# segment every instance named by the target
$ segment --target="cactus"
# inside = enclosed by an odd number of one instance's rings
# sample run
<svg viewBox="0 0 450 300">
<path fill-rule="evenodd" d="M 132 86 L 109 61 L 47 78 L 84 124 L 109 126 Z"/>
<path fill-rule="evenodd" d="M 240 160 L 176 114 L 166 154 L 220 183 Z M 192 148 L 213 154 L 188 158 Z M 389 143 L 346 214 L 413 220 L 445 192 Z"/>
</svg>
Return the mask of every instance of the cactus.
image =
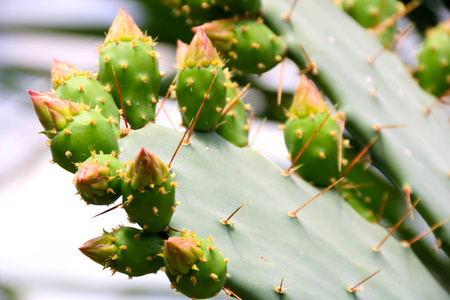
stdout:
<svg viewBox="0 0 450 300">
<path fill-rule="evenodd" d="M 124 166 L 116 157 L 114 153 L 106 155 L 93 152 L 91 157 L 78 166 L 78 170 L 75 174 L 74 183 L 78 192 L 82 198 L 87 204 L 102 205 L 106 205 L 111 204 L 121 196 L 121 189 Z"/>
<path fill-rule="evenodd" d="M 375 60 L 370 58 L 382 47 L 378 40 L 362 29 L 345 14 L 326 0 L 303 0 L 293 11 L 289 0 L 276 1 L 263 0 L 265 24 L 282 36 L 287 48 L 286 55 L 302 68 L 311 63 L 298 45 L 302 43 L 318 70 L 310 76 L 346 117 L 346 128 L 351 136 L 353 149 L 345 149 L 348 157 L 355 157 L 368 150 L 374 164 L 367 170 L 357 161 L 354 169 L 337 172 L 335 141 L 321 139 L 319 134 L 331 135 L 325 126 L 319 130 L 314 142 L 328 146 L 324 155 L 332 161 L 331 171 L 323 172 L 327 166 L 315 171 L 326 183 L 343 176 L 325 189 L 314 187 L 293 173 L 288 174 L 250 147 L 237 147 L 212 130 L 222 127 L 218 109 L 215 114 L 205 132 L 198 132 L 185 144 L 185 135 L 157 124 L 148 124 L 120 139 L 120 160 L 128 165 L 121 187 L 123 206 L 131 221 L 137 222 L 140 228 L 124 229 L 124 237 L 115 239 L 117 233 L 108 233 L 85 244 L 80 250 L 95 261 L 131 276 L 140 276 L 147 272 L 143 258 L 149 256 L 161 259 L 151 270 L 163 267 L 173 287 L 190 298 L 210 298 L 223 288 L 225 292 L 242 299 L 353 299 L 357 297 L 368 299 L 448 299 L 449 224 L 445 223 L 450 211 L 449 204 L 441 199 L 449 199 L 448 171 L 450 166 L 446 152 L 450 143 L 440 137 L 449 135 L 448 121 L 441 107 L 424 111 L 436 98 L 418 87 L 394 53 L 386 53 Z M 226 92 L 210 94 L 218 77 L 213 77 L 208 69 L 222 64 L 201 29 L 197 28 L 196 37 L 188 48 L 181 42 L 178 57 L 181 67 L 177 79 L 176 95 L 179 101 L 196 89 L 197 108 L 191 116 L 183 116 L 186 127 L 199 112 L 200 101 L 207 103 L 218 98 L 225 103 L 230 82 L 225 76 L 218 86 Z M 423 228 L 441 226 L 433 233 L 443 244 L 437 255 L 429 244 L 402 243 L 396 238 L 389 238 L 383 226 L 366 220 L 378 205 L 381 191 L 387 190 L 393 196 L 381 221 L 400 225 L 408 215 L 416 215 L 415 221 L 407 220 L 396 237 L 400 239 L 418 233 Z M 50 114 L 36 99 L 35 109 L 47 135 L 64 127 L 81 112 L 70 102 L 61 101 Z M 291 121 L 320 119 L 329 111 L 313 88 L 317 102 L 293 103 Z M 362 204 L 357 194 L 341 197 L 332 187 L 342 188 L 354 184 L 357 192 L 375 199 Z M 137 246 L 139 254 L 128 251 L 140 239 L 130 239 L 135 233 L 157 237 L 145 247 Z M 192 67 L 201 77 L 191 77 L 192 84 L 180 73 Z M 357 185 L 362 176 L 376 187 L 367 191 Z M 298 128 L 286 128 L 287 135 L 296 137 Z M 176 182 L 171 178 L 175 172 L 181 184 L 175 196 Z M 192 85 L 199 81 L 207 82 L 198 90 Z M 364 283 L 365 291 L 359 283 L 364 278 L 371 279 Z M 342 25 L 347 30 L 336 29 L 335 22 Z M 316 130 L 318 124 L 309 125 L 309 131 Z M 304 162 L 314 166 L 317 162 L 309 160 Z M 302 76 L 302 83 L 312 84 Z M 59 116 L 64 111 L 70 118 Z M 429 179 L 433 187 L 425 185 Z M 125 262 L 125 256 L 134 263 Z"/>
<path fill-rule="evenodd" d="M 121 9 L 115 19 L 105 39 L 104 43 L 99 49 L 100 56 L 99 63 L 98 79 L 111 92 L 118 107 L 123 109 L 128 122 L 133 129 L 137 129 L 142 127 L 149 122 L 154 120 L 156 103 L 157 102 L 161 78 L 158 61 L 159 57 L 159 53 L 153 48 L 155 44 L 151 37 L 144 35 L 134 22 L 130 15 Z"/>
<path fill-rule="evenodd" d="M 171 282 L 173 288 L 191 298 L 199 299 L 210 298 L 217 295 L 223 287 L 227 274 L 227 261 L 215 247 L 212 242 L 213 238 L 206 239 L 199 237 L 194 233 L 184 230 L 179 237 L 170 237 L 164 244 L 164 253 L 163 255 L 166 266 L 166 273 Z"/>
<path fill-rule="evenodd" d="M 263 19 L 259 18 L 257 20 L 249 19 L 243 19 L 239 20 L 235 19 L 219 20 L 204 24 L 200 27 L 193 29 L 196 30 L 203 29 L 211 40 L 217 49 L 224 52 L 224 56 L 228 61 L 227 65 L 232 68 L 247 73 L 254 73 L 259 74 L 268 71 L 281 62 L 284 56 L 284 44 L 281 38 L 274 33 L 271 29 L 264 24 Z"/>
<path fill-rule="evenodd" d="M 175 210 L 175 188 L 177 184 L 169 173 L 168 169 L 159 158 L 152 154 L 144 148 L 141 148 L 128 170 L 122 185 L 123 203 L 125 209 L 131 220 L 139 224 L 144 230 L 157 233 L 166 229 Z"/>
<path fill-rule="evenodd" d="M 424 89 L 439 97 L 449 91 L 450 87 L 450 20 L 448 20 L 427 31 L 425 40 L 419 56 L 418 76 L 419 83 Z"/>
<path fill-rule="evenodd" d="M 102 235 L 86 242 L 79 249 L 81 252 L 94 261 L 102 265 L 106 268 L 109 267 L 113 273 L 118 272 L 126 274 L 130 277 L 136 276 L 140 276 L 156 272 L 164 266 L 163 259 L 159 256 L 164 239 L 155 234 L 141 231 L 135 228 L 129 227 L 119 227 L 109 233 L 105 231 Z"/>
<path fill-rule="evenodd" d="M 110 153 L 114 151 L 118 151 L 118 143 L 114 129 L 107 119 L 98 112 L 85 106 L 76 106 L 71 102 L 57 97 L 51 94 L 43 92 L 35 92 L 29 91 L 31 99 L 42 125 L 46 131 L 46 135 L 51 139 L 49 143 L 54 161 L 66 170 L 75 173 L 77 169 L 76 164 L 85 161 L 90 155 L 91 151 Z"/>
<path fill-rule="evenodd" d="M 221 114 L 226 102 L 226 78 L 222 68 L 223 64 L 213 46 L 203 30 L 199 30 L 187 48 L 181 43 L 177 52 L 178 58 L 178 64 L 180 69 L 177 75 L 176 86 L 176 94 L 184 125 L 188 126 L 190 122 L 196 119 L 197 113 L 201 110 L 198 116 L 198 121 L 193 125 L 195 130 L 202 131 L 210 131 L 215 129 L 220 118 Z M 186 50 L 185 54 L 182 50 Z"/>
<path fill-rule="evenodd" d="M 92 108 L 99 110 L 104 117 L 112 124 L 118 138 L 119 136 L 119 125 L 120 117 L 118 109 L 111 94 L 94 78 L 91 72 L 81 70 L 75 66 L 67 62 L 54 60 L 51 69 L 52 88 L 54 89 L 54 94 L 59 97 L 73 102 L 86 104 Z"/>
</svg>

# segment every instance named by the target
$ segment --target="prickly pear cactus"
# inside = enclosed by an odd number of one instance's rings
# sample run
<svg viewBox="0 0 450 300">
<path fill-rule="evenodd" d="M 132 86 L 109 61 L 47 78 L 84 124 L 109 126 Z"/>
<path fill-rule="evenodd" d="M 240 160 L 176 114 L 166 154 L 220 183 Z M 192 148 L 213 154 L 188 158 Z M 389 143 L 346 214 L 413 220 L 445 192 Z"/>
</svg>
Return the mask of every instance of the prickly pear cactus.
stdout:
<svg viewBox="0 0 450 300">
<path fill-rule="evenodd" d="M 387 53 L 376 60 L 367 58 L 382 46 L 377 40 L 327 0 L 302 0 L 294 10 L 288 0 L 275 1 L 263 0 L 262 5 L 264 24 L 241 11 L 235 22 L 255 22 L 282 36 L 283 46 L 263 47 L 262 58 L 257 54 L 251 55 L 252 48 L 242 47 L 241 57 L 270 60 L 275 65 L 286 55 L 303 69 L 307 64 L 319 70 L 310 76 L 333 102 L 339 103 L 339 113 L 332 113 L 307 77 L 302 77 L 304 92 L 298 91 L 295 96 L 307 101 L 294 101 L 285 130 L 287 147 L 293 157 L 299 148 L 312 155 L 302 163 L 311 176 L 282 170 L 256 151 L 237 142 L 241 133 L 235 133 L 232 139 L 219 130 L 230 121 L 229 116 L 241 101 L 241 93 L 229 89 L 233 78 L 227 78 L 222 69 L 222 62 L 200 26 L 190 46 L 179 42 L 178 69 L 175 92 L 185 127 L 198 122 L 183 133 L 152 123 L 141 115 L 140 107 L 125 96 L 137 81 L 128 84 L 114 66 L 107 89 L 117 90 L 116 104 L 125 119 L 140 120 L 117 142 L 114 135 L 114 149 L 92 149 L 85 155 L 86 142 L 79 148 L 68 138 L 59 143 L 58 149 L 68 149 L 80 171 L 79 177 L 89 184 L 80 190 L 98 202 L 109 188 L 122 195 L 122 204 L 112 208 L 124 208 L 133 227 L 124 226 L 90 240 L 80 247 L 81 252 L 96 262 L 131 277 L 164 270 L 171 286 L 188 297 L 198 299 L 215 297 L 220 291 L 239 299 L 441 299 L 448 299 L 449 225 L 445 221 L 450 212 L 450 207 L 443 199 L 450 198 L 448 179 L 450 164 L 446 156 L 449 143 L 441 139 L 450 133 L 442 110 L 424 110 L 435 98 L 418 87 L 395 54 Z M 97 113 L 109 125 L 104 128 L 105 137 L 94 131 L 81 131 L 87 140 L 111 139 L 112 126 L 100 112 L 80 108 L 75 104 L 50 94 L 30 92 L 37 115 L 53 148 L 55 134 L 79 133 L 70 127 L 79 116 Z M 113 40 L 102 48 L 100 61 L 111 62 L 104 54 L 105 48 L 126 44 L 132 52 L 146 40 L 127 14 L 122 10 L 110 30 L 126 40 Z M 427 243 L 402 242 L 390 235 L 402 224 L 398 237 L 415 236 L 423 228 L 438 229 L 433 233 L 442 246 L 438 256 Z M 347 164 L 339 155 L 337 133 L 342 130 L 344 113 L 353 148 L 344 152 L 352 161 Z M 395 203 L 386 204 L 388 212 L 374 221 L 373 211 L 381 201 L 378 189 L 387 190 Z M 90 152 L 116 153 L 120 147 L 119 162 L 114 169 Z M 144 78 L 134 67 L 116 66 L 133 78 Z M 363 191 L 360 178 L 371 181 L 376 191 Z M 145 99 L 154 113 L 156 101 L 140 94 L 132 101 Z M 369 153 L 374 166 L 362 167 L 362 156 Z M 307 146 L 300 140 L 305 132 L 316 134 Z M 308 51 L 313 62 L 308 62 L 298 42 Z M 387 235 L 381 221 L 395 227 Z M 119 190 L 109 186 L 114 179 L 121 182 Z M 415 223 L 402 221 L 409 215 L 417 216 Z M 223 7 L 226 12 L 236 2 L 226 1 Z M 264 60 L 264 68 L 257 67 L 260 73 L 270 68 Z M 180 5 L 184 1 L 165 1 L 163 3 Z M 126 106 L 138 107 L 138 111 L 127 111 Z M 358 193 L 344 195 L 345 188 Z M 361 196 L 375 201 L 360 202 Z M 327 186 L 324 190 L 309 183 Z M 67 169 L 69 165 L 54 159 Z M 152 57 L 153 48 L 146 54 Z M 121 162 L 128 167 L 120 169 Z M 245 44 L 247 40 L 233 45 Z"/>
<path fill-rule="evenodd" d="M 159 53 L 153 48 L 155 44 L 151 37 L 145 36 L 141 30 L 136 25 L 130 15 L 121 9 L 107 35 L 104 43 L 99 49 L 100 56 L 98 76 L 101 83 L 106 86 L 107 90 L 111 92 L 118 107 L 122 109 L 127 118 L 127 121 L 134 130 L 142 127 L 149 122 L 154 120 L 156 103 L 158 100 L 158 96 L 161 79 L 158 61 L 159 57 Z"/>
</svg>

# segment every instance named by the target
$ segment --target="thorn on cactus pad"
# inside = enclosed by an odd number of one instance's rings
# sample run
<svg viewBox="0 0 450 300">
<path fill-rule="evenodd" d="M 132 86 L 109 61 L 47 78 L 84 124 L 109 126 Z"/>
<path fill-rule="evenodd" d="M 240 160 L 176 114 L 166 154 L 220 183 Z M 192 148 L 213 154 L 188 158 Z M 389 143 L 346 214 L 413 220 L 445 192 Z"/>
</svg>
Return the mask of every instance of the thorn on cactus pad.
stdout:
<svg viewBox="0 0 450 300">
<path fill-rule="evenodd" d="M 347 291 L 351 293 L 358 292 L 362 291 L 363 289 L 362 284 L 377 274 L 384 269 L 382 267 L 381 269 L 375 272 L 361 281 L 357 284 L 353 286 L 349 286 L 347 287 Z M 357 287 L 362 286 L 359 288 Z"/>
<path fill-rule="evenodd" d="M 443 225 L 450 220 L 450 217 L 447 218 L 437 223 L 432 226 L 427 230 L 417 235 L 411 239 L 407 241 L 403 241 L 402 244 L 402 246 L 406 247 L 410 247 L 411 245 L 419 240 L 425 236 L 429 233 L 435 230 Z"/>
<path fill-rule="evenodd" d="M 243 204 L 239 207 L 226 219 L 221 219 L 220 222 L 224 225 L 233 225 L 231 226 L 235 227 L 234 222 L 229 220 L 245 205 L 245 203 Z"/>
<path fill-rule="evenodd" d="M 402 217 L 394 226 L 389 232 L 383 240 L 377 245 L 372 246 L 372 250 L 376 252 L 379 252 L 381 247 L 384 243 L 398 228 L 410 213 L 412 213 L 414 207 L 419 203 L 420 199 L 418 199 L 406 212 Z"/>
</svg>

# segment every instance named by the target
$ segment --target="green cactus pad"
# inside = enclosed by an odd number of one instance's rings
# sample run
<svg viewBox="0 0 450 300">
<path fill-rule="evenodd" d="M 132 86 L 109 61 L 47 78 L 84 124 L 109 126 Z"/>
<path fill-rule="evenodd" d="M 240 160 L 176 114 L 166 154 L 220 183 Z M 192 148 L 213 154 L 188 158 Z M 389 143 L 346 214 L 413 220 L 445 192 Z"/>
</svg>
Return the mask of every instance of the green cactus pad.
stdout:
<svg viewBox="0 0 450 300">
<path fill-rule="evenodd" d="M 138 229 L 130 227 L 120 227 L 109 233 L 105 232 L 102 236 L 93 239 L 85 243 L 80 249 L 88 257 L 100 264 L 106 267 L 110 267 L 113 272 L 117 271 L 125 274 L 129 276 L 140 276 L 156 272 L 165 265 L 163 258 L 158 255 L 162 252 L 161 248 L 163 244 L 163 238 L 155 234 L 147 232 L 143 232 Z"/>
<path fill-rule="evenodd" d="M 68 171 L 74 173 L 77 171 L 76 163 L 81 163 L 90 157 L 92 151 L 108 153 L 120 151 L 114 129 L 107 119 L 98 112 L 93 110 L 82 110 L 79 115 L 74 116 L 72 121 L 69 122 L 64 130 L 58 131 L 51 141 L 51 152 L 53 157 L 53 161 Z"/>
<path fill-rule="evenodd" d="M 128 215 L 132 220 L 140 225 L 145 231 L 154 232 L 166 231 L 175 210 L 175 189 L 174 182 L 170 176 L 169 176 L 162 186 L 157 186 L 153 188 L 147 188 L 140 190 L 136 190 L 132 188 L 130 183 L 124 181 L 122 185 L 123 203 L 125 209 Z"/>
<path fill-rule="evenodd" d="M 444 299 L 448 296 L 409 248 L 404 248 L 394 238 L 388 239 L 379 252 L 375 252 L 370 248 L 381 241 L 386 234 L 386 230 L 378 225 L 369 223 L 361 217 L 336 193 L 329 191 L 302 210 L 296 218 L 288 217 L 287 212 L 296 208 L 321 191 L 294 177 L 283 177 L 279 168 L 252 149 L 235 147 L 214 133 L 196 133 L 189 146 L 182 146 L 172 165 L 181 184 L 176 197 L 180 202 L 169 226 L 178 229 L 186 228 L 196 231 L 199 236 L 213 236 L 215 245 L 229 261 L 227 269 L 231 276 L 226 280 L 226 286 L 243 299 L 353 299 L 357 295 L 349 293 L 346 288 L 357 283 L 380 268 L 384 268 L 382 272 L 364 284 L 364 291 L 357 296 L 368 299 Z M 171 158 L 173 152 L 166 149 L 176 149 L 183 133 L 152 124 L 120 140 L 122 149 L 121 160 L 132 159 L 139 148 L 144 146 L 166 161 Z M 244 203 L 243 207 L 230 219 L 234 224 L 225 225 L 221 222 Z M 283 296 L 277 293 L 275 287 L 279 285 L 283 275 L 285 291 Z"/>
<path fill-rule="evenodd" d="M 400 2 L 396 0 L 344 0 L 343 5 L 344 10 L 358 22 L 362 26 L 365 28 L 373 28 L 389 17 L 396 13 Z M 395 26 L 391 26 L 380 32 L 379 36 L 380 42 L 384 45 L 388 44 L 394 37 L 396 33 L 396 29 Z"/>
<path fill-rule="evenodd" d="M 121 177 L 125 168 L 122 162 L 112 154 L 95 154 L 82 163 L 75 174 L 74 183 L 81 197 L 87 204 L 100 205 L 108 205 L 114 203 L 121 195 L 122 178 Z M 97 174 L 99 169 L 101 174 Z"/>
<path fill-rule="evenodd" d="M 113 126 L 116 132 L 117 136 L 119 136 L 120 117 L 118 109 L 110 92 L 107 92 L 104 86 L 100 84 L 97 80 L 91 77 L 78 75 L 71 78 L 58 86 L 54 93 L 58 97 L 78 103 L 83 103 L 90 106 L 92 109 L 99 108 L 101 113 Z"/>
<path fill-rule="evenodd" d="M 214 297 L 220 292 L 224 285 L 227 275 L 227 264 L 222 254 L 218 251 L 210 240 L 196 236 L 194 239 L 198 246 L 203 252 L 203 257 L 195 263 L 196 267 L 195 269 L 191 269 L 187 274 L 173 274 L 167 269 L 166 274 L 171 282 L 171 286 L 188 297 L 196 299 L 204 299 Z"/>
<path fill-rule="evenodd" d="M 222 110 L 226 102 L 226 86 L 225 88 L 226 79 L 221 67 L 217 65 L 215 66 L 211 64 L 207 67 L 201 67 L 195 66 L 191 68 L 187 67 L 179 71 L 176 83 L 176 93 L 178 103 L 182 117 L 183 123 L 186 127 L 194 119 L 211 85 L 208 96 L 200 113 L 194 129 L 198 131 L 211 131 L 215 129 L 220 118 Z"/>
<path fill-rule="evenodd" d="M 417 75 L 420 85 L 427 91 L 439 97 L 450 90 L 450 21 L 437 26 L 434 28 L 428 31 L 421 51 L 419 55 L 419 67 Z"/>
<path fill-rule="evenodd" d="M 296 166 L 301 165 L 296 171 L 304 180 L 308 181 L 317 186 L 327 186 L 331 184 L 333 179 L 337 179 L 339 175 L 338 166 L 338 140 L 339 126 L 333 118 L 329 117 L 317 134 L 312 140 L 296 164 Z M 314 118 L 308 117 L 302 118 L 294 117 L 286 122 L 284 131 L 285 141 L 287 148 L 293 161 L 297 155 L 312 135 L 328 115 L 325 113 L 317 113 Z"/>
<path fill-rule="evenodd" d="M 149 122 L 154 120 L 156 103 L 157 102 L 161 78 L 158 61 L 158 54 L 149 42 L 138 39 L 131 41 L 121 41 L 117 43 L 109 43 L 103 47 L 100 54 L 98 78 L 100 82 L 110 90 L 118 107 L 121 108 L 120 100 L 115 81 L 114 74 L 116 76 L 127 120 L 133 129 L 137 129 L 142 127 Z"/>
</svg>

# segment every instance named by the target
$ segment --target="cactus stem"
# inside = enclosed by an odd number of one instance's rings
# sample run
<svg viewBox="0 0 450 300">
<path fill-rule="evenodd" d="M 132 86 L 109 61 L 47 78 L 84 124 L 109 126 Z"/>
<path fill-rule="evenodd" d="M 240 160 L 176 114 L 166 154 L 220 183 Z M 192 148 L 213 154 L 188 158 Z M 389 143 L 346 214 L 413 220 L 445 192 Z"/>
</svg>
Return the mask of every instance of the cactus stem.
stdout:
<svg viewBox="0 0 450 300">
<path fill-rule="evenodd" d="M 402 188 L 405 195 L 406 200 L 408 208 L 411 210 L 411 219 L 414 220 L 414 216 L 411 208 L 412 204 L 411 203 L 411 196 L 412 190 L 410 186 L 411 185 L 404 185 L 403 188 Z"/>
<path fill-rule="evenodd" d="M 386 191 L 383 196 L 381 204 L 378 211 L 377 221 L 379 225 L 381 223 L 381 219 L 383 215 L 386 203 L 388 199 L 389 195 L 389 191 Z"/>
<path fill-rule="evenodd" d="M 121 206 L 123 207 L 123 204 L 120 204 L 116 205 L 96 215 L 91 218 L 95 218 L 97 217 L 113 210 Z"/>
<path fill-rule="evenodd" d="M 320 196 L 343 180 L 344 179 L 343 177 L 341 178 L 330 185 L 312 198 L 305 203 L 300 207 L 297 210 L 288 212 L 288 216 L 293 218 L 294 217 L 295 217 L 297 213 L 307 205 Z"/>
<path fill-rule="evenodd" d="M 382 246 L 387 239 L 391 236 L 402 223 L 410 213 L 412 213 L 414 207 L 419 203 L 420 199 L 418 199 L 406 212 L 402 217 L 389 232 L 383 240 L 377 245 L 372 246 L 372 250 L 376 252 L 380 251 L 381 246 Z"/>
<path fill-rule="evenodd" d="M 450 217 L 447 218 L 437 223 L 432 226 L 427 230 L 417 235 L 413 238 L 407 241 L 403 241 L 402 244 L 405 247 L 410 247 L 411 245 L 419 240 L 425 236 L 429 233 L 435 230 L 443 225 L 448 221 L 450 220 Z"/>
<path fill-rule="evenodd" d="M 356 288 L 361 285 L 368 280 L 377 274 L 384 269 L 382 267 L 381 269 L 375 272 L 367 277 L 363 280 L 361 281 L 357 284 L 353 286 L 348 286 L 347 288 L 348 292 L 353 293 L 358 291 L 362 291 L 362 287 L 359 289 Z"/>
<path fill-rule="evenodd" d="M 168 165 L 169 170 L 173 161 L 181 146 L 181 144 L 183 144 L 185 140 L 185 137 L 191 126 L 192 126 L 193 121 L 192 119 L 186 130 L 175 151 Z"/>
<path fill-rule="evenodd" d="M 221 219 L 220 222 L 224 225 L 233 225 L 233 227 L 235 227 L 234 222 L 229 220 L 247 203 L 244 203 L 239 207 L 226 219 Z"/>
<path fill-rule="evenodd" d="M 201 105 L 200 106 L 195 117 L 186 142 L 182 142 L 185 144 L 189 144 L 190 138 L 193 132 L 197 121 L 201 111 L 204 105 L 205 101 L 209 98 L 209 94 L 212 87 L 214 83 L 218 73 L 217 70 L 214 74 L 214 76 L 208 89 L 206 94 L 205 95 Z M 217 69 L 212 69 L 215 70 Z"/>
<path fill-rule="evenodd" d="M 376 141 L 378 139 L 378 135 L 375 136 L 375 137 L 371 139 L 367 145 L 356 155 L 343 172 L 341 173 L 340 178 L 344 177 L 353 167 L 362 157 L 370 148 Z"/>
<path fill-rule="evenodd" d="M 123 116 L 126 129 L 129 129 L 129 127 L 125 111 L 122 98 L 120 91 L 120 90 L 117 78 L 115 71 L 114 66 L 112 66 L 112 69 L 115 82 L 119 98 L 119 99 L 121 106 L 122 114 Z"/>
<path fill-rule="evenodd" d="M 178 75 L 178 73 L 174 78 L 170 86 L 169 87 L 167 92 L 158 110 L 155 115 L 155 120 L 158 115 L 161 109 L 162 109 L 165 102 L 169 96 L 172 90 L 172 88 L 170 87 L 174 86 Z"/>
<path fill-rule="evenodd" d="M 382 126 L 378 124 L 373 124 L 372 127 L 375 131 L 379 132 L 384 129 L 388 129 L 399 128 L 407 127 L 411 126 L 411 124 L 395 125 L 386 125 Z"/>
<path fill-rule="evenodd" d="M 336 105 L 335 105 L 332 110 L 329 111 L 329 112 L 322 122 L 313 133 L 296 156 L 292 162 L 291 166 L 285 171 L 283 171 L 285 175 L 287 175 L 291 174 L 292 170 L 293 166 L 294 167 L 301 156 L 313 139 L 317 134 L 323 126 L 333 112 L 336 108 Z"/>
</svg>

